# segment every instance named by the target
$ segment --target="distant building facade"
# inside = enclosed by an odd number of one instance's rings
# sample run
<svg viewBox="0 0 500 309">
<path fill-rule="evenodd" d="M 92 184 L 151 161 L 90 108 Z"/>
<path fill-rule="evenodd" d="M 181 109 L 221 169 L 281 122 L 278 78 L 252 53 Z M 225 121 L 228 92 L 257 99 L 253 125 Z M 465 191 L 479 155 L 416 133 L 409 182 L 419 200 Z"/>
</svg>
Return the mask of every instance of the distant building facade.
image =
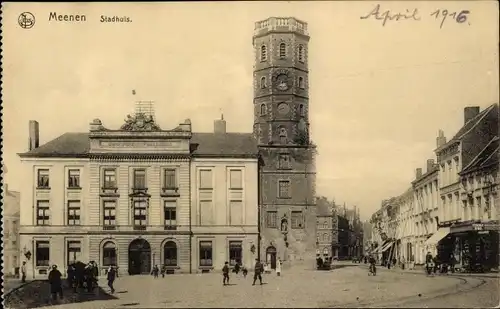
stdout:
<svg viewBox="0 0 500 309">
<path fill-rule="evenodd" d="M 260 175 L 261 240 L 260 245 L 261 257 L 274 268 L 278 257 L 287 264 L 299 264 L 305 262 L 311 267 L 315 266 L 316 236 L 315 178 L 314 156 L 316 147 L 311 143 L 309 133 L 309 78 L 308 74 L 309 54 L 309 36 L 306 23 L 294 18 L 283 18 L 273 17 L 256 23 L 253 41 L 255 54 L 254 77 L 254 134 L 258 142 L 262 163 Z"/>
<path fill-rule="evenodd" d="M 19 235 L 20 205 L 20 193 L 18 192 L 9 190 L 8 185 L 4 183 L 2 191 L 3 191 L 2 205 L 3 223 L 3 270 L 4 275 L 9 276 L 15 275 L 19 273 L 19 268 L 23 260 L 25 259 L 20 250 Z M 6 172 L 6 168 L 3 165 L 4 176 Z"/>
<path fill-rule="evenodd" d="M 32 253 L 32 258 L 27 264 L 28 278 L 45 278 L 50 265 L 55 264 L 64 270 L 71 262 L 95 260 L 102 270 L 110 265 L 117 265 L 123 274 L 149 274 L 153 265 L 165 265 L 169 272 L 195 272 L 210 271 L 229 261 L 233 264 L 240 262 L 251 269 L 255 258 L 258 235 L 258 194 L 257 190 L 258 168 L 258 151 L 256 142 L 251 134 L 226 133 L 224 120 L 215 121 L 215 133 L 193 133 L 188 119 L 173 130 L 161 130 L 150 115 L 139 113 L 128 117 L 125 124 L 118 130 L 106 129 L 98 118 L 92 122 L 88 133 L 67 133 L 39 147 L 32 147 L 38 144 L 38 123 L 31 122 L 30 151 L 20 154 L 24 168 L 23 176 L 26 181 L 22 196 L 20 241 L 22 246 Z"/>
<path fill-rule="evenodd" d="M 316 199 L 317 215 L 317 237 L 316 241 L 317 245 L 316 252 L 316 257 L 320 257 L 324 260 L 337 257 L 337 253 L 336 249 L 338 246 L 338 239 L 337 218 L 335 206 L 333 202 L 329 202 L 325 197 L 320 197 Z"/>
</svg>

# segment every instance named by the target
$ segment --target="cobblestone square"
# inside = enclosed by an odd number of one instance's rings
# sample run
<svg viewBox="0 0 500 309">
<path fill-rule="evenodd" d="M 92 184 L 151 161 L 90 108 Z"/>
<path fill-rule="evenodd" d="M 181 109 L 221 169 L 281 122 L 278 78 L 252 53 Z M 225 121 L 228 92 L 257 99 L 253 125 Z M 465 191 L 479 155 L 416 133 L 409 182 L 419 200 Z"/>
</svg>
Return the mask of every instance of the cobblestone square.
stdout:
<svg viewBox="0 0 500 309">
<path fill-rule="evenodd" d="M 377 276 L 368 276 L 364 266 L 353 266 L 336 269 L 332 271 L 290 270 L 279 277 L 274 273 L 263 276 L 264 285 L 252 286 L 253 276 L 251 272 L 245 279 L 241 274 L 237 275 L 232 274 L 229 286 L 222 286 L 222 274 L 216 273 L 193 275 L 172 275 L 156 279 L 151 276 L 133 276 L 119 277 L 115 284 L 116 291 L 115 298 L 60 305 L 56 308 L 126 308 L 215 307 L 347 307 L 363 306 L 400 299 L 416 300 L 429 294 L 444 290 L 455 291 L 461 282 L 458 278 L 440 276 L 429 277 L 418 274 L 401 273 L 381 270 Z M 100 284 L 104 291 L 108 291 L 105 281 L 101 280 Z M 96 294 L 96 298 L 104 298 Z"/>
</svg>

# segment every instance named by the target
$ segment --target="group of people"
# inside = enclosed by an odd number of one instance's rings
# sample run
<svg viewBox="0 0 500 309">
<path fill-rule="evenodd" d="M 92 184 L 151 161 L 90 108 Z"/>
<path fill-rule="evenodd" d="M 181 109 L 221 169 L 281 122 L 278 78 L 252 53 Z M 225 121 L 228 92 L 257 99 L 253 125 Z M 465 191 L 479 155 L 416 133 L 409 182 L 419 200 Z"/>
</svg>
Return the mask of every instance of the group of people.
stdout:
<svg viewBox="0 0 500 309">
<path fill-rule="evenodd" d="M 89 263 L 75 262 L 71 263 L 68 267 L 67 274 L 67 286 L 73 289 L 76 294 L 79 288 L 85 289 L 88 293 L 93 292 L 98 285 L 99 268 L 95 261 L 90 261 Z M 62 300 L 63 296 L 63 285 L 62 274 L 58 269 L 57 265 L 53 265 L 48 275 L 48 279 L 53 300 L 56 300 L 58 295 Z M 107 270 L 107 274 L 108 286 L 113 294 L 115 290 L 113 284 L 118 275 L 116 266 L 110 266 Z"/>
<path fill-rule="evenodd" d="M 431 273 L 436 274 L 439 270 L 439 273 L 448 273 L 448 271 L 455 272 L 456 262 L 456 260 L 453 254 L 450 254 L 449 258 L 441 260 L 438 255 L 432 256 L 431 252 L 427 252 L 426 256 L 425 261 L 426 272 L 430 275 Z"/>
<path fill-rule="evenodd" d="M 257 258 L 255 261 L 253 282 L 252 285 L 255 285 L 257 280 L 259 280 L 261 286 L 262 284 L 263 286 L 262 275 L 265 271 L 265 267 L 263 263 Z M 226 261 L 222 269 L 223 279 L 223 286 L 229 285 L 230 275 L 229 277 L 230 271 L 230 267 L 228 262 Z M 237 261 L 232 271 L 237 275 L 241 271 L 245 279 L 248 273 L 247 268 L 241 265 L 240 261 Z M 282 263 L 280 259 L 276 263 L 276 272 L 277 276 L 280 276 Z"/>
<path fill-rule="evenodd" d="M 160 269 L 159 265 L 155 265 L 152 269 L 151 274 L 152 276 L 153 274 L 154 278 L 159 278 L 159 277 L 160 272 L 163 278 L 164 278 L 167 273 L 167 266 L 165 265 L 163 265 Z"/>
</svg>

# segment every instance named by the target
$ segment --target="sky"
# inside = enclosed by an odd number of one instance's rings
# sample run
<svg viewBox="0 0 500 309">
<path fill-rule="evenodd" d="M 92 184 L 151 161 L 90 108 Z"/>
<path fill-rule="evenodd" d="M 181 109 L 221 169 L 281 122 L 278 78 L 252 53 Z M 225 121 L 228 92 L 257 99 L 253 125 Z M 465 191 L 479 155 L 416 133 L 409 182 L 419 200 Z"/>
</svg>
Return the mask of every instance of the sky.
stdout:
<svg viewBox="0 0 500 309">
<path fill-rule="evenodd" d="M 118 128 L 134 109 L 134 100 L 155 100 L 156 120 L 163 129 L 171 129 L 189 117 L 196 132 L 211 132 L 214 122 L 223 110 L 228 132 L 251 132 L 253 123 L 253 55 L 252 38 L 255 22 L 273 16 L 292 16 L 307 22 L 311 39 L 309 45 L 310 118 L 312 139 L 318 146 L 317 169 L 317 193 L 349 207 L 357 205 L 364 220 L 380 207 L 381 200 L 401 194 L 409 187 L 417 167 L 425 167 L 426 160 L 433 158 L 438 130 L 442 129 L 448 139 L 463 125 L 463 107 L 479 106 L 483 109 L 498 101 L 498 3 L 485 1 L 381 2 L 380 11 L 390 10 L 391 14 L 418 11 L 418 20 L 381 21 L 373 18 L 361 19 L 376 7 L 377 2 L 364 1 L 360 2 L 269 2 L 105 3 L 3 3 L 3 160 L 8 170 L 4 178 L 10 190 L 19 190 L 24 182 L 15 174 L 21 165 L 18 153 L 28 151 L 28 120 L 37 120 L 40 124 L 41 145 L 66 132 L 87 132 L 92 119 L 99 118 L 107 128 Z M 47 21 L 50 11 L 60 14 L 86 14 L 87 22 L 77 23 Z M 19 13 L 28 11 L 36 17 L 36 24 L 29 30 L 18 26 Z M 100 15 L 131 17 L 131 23 L 100 23 Z M 457 23 L 451 14 L 469 9 L 467 22 Z M 450 12 L 440 29 L 441 20 L 430 15 L 438 9 Z"/>
</svg>

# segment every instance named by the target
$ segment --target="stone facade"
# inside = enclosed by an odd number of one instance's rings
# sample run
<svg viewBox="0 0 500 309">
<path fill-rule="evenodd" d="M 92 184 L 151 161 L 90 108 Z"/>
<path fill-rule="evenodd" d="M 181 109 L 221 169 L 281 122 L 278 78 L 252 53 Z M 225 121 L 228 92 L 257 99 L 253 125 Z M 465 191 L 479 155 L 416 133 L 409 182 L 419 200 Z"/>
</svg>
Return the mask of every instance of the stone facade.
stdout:
<svg viewBox="0 0 500 309">
<path fill-rule="evenodd" d="M 96 261 L 102 271 L 110 265 L 118 265 L 120 274 L 149 273 L 153 265 L 165 265 L 169 272 L 192 273 L 220 269 L 225 261 L 240 262 L 251 270 L 255 258 L 258 230 L 258 150 L 256 141 L 251 134 L 218 132 L 210 133 L 192 133 L 189 119 L 172 130 L 162 130 L 142 114 L 138 114 L 117 130 L 106 129 L 98 119 L 91 122 L 89 133 L 69 133 L 20 155 L 23 161 L 26 184 L 22 201 L 20 238 L 22 246 L 32 253 L 32 260 L 27 262 L 27 278 L 45 278 L 49 267 L 54 264 L 65 270 L 72 261 Z M 215 129 L 225 128 L 224 120 L 217 120 Z"/>
<path fill-rule="evenodd" d="M 258 142 L 262 163 L 260 180 L 261 200 L 261 257 L 273 267 L 277 257 L 285 262 L 310 260 L 313 268 L 316 248 L 316 229 L 314 147 L 309 141 L 308 50 L 308 41 L 307 24 L 293 18 L 277 18 L 273 17 L 256 23 L 253 41 L 255 53 L 254 78 L 254 134 Z"/>
</svg>

